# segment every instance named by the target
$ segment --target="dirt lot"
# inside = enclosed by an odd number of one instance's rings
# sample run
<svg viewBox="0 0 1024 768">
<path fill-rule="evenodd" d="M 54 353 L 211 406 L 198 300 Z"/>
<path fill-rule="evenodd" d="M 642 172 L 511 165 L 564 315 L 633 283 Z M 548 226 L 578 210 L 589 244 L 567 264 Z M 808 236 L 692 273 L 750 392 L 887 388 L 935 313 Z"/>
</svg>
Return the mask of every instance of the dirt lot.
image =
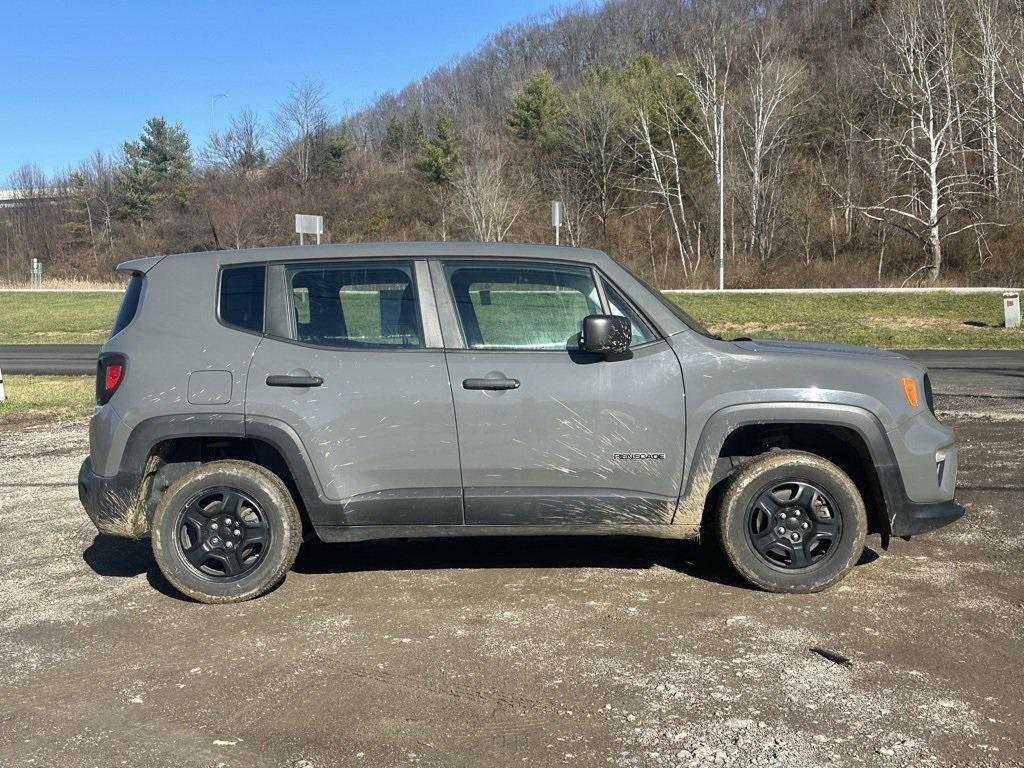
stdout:
<svg viewBox="0 0 1024 768">
<path fill-rule="evenodd" d="M 967 518 L 949 529 L 894 546 L 880 557 L 876 540 L 846 582 L 824 595 L 778 596 L 748 590 L 695 544 L 623 539 L 408 542 L 307 547 L 285 585 L 264 599 L 238 606 L 203 606 L 181 600 L 163 583 L 146 543 L 98 538 L 76 502 L 75 477 L 88 443 L 82 421 L 0 434 L 0 766 L 366 766 L 569 765 L 992 766 L 1024 764 L 1024 484 L 1019 457 L 1024 416 L 1000 413 L 951 416 L 964 446 L 960 497 L 969 507 Z M 810 652 L 810 646 L 826 646 L 854 659 L 849 669 Z"/>
</svg>

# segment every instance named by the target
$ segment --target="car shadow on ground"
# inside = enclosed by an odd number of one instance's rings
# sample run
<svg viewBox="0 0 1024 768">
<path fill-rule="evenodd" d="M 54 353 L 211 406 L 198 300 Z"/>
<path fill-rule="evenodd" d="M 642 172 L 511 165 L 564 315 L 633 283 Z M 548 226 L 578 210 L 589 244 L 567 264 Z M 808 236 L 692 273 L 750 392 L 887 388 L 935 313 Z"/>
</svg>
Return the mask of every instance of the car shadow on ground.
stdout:
<svg viewBox="0 0 1024 768">
<path fill-rule="evenodd" d="M 712 543 L 636 536 L 531 536 L 527 537 L 499 537 L 390 540 L 329 544 L 314 540 L 303 545 L 293 570 L 308 575 L 398 570 L 533 568 L 597 568 L 639 570 L 660 566 L 707 582 L 744 589 L 753 589 L 731 569 L 718 547 Z M 129 578 L 144 574 L 153 588 L 167 596 L 185 600 L 166 580 L 156 564 L 149 539 L 129 540 L 97 535 L 83 554 L 83 559 L 97 575 L 116 578 Z M 866 546 L 856 565 L 865 565 L 878 559 L 879 554 Z"/>
<path fill-rule="evenodd" d="M 145 574 L 150 585 L 164 595 L 183 600 L 187 600 L 167 582 L 155 561 L 149 539 L 130 540 L 97 534 L 92 543 L 83 553 L 83 559 L 94 572 L 101 576 L 120 578 L 131 578 Z"/>
<path fill-rule="evenodd" d="M 519 568 L 576 568 L 581 567 L 638 570 L 659 566 L 708 582 L 744 589 L 755 589 L 731 569 L 719 547 L 713 543 L 638 536 L 531 536 L 527 537 L 502 537 L 390 540 L 329 545 L 315 540 L 303 546 L 293 570 L 304 574 L 402 570 Z M 866 547 L 857 565 L 869 563 L 878 558 L 877 553 Z"/>
</svg>

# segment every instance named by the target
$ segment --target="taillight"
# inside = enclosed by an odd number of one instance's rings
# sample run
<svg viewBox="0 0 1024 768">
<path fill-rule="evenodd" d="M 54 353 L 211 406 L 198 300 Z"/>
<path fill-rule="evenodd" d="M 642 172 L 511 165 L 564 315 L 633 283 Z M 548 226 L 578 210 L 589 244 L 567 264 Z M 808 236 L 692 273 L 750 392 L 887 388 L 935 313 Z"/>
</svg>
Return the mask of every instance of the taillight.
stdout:
<svg viewBox="0 0 1024 768">
<path fill-rule="evenodd" d="M 104 388 L 106 392 L 111 392 L 115 391 L 120 382 L 124 368 L 123 364 L 117 363 L 112 363 L 106 366 Z"/>
<path fill-rule="evenodd" d="M 121 355 L 102 355 L 98 360 L 96 386 L 96 402 L 100 405 L 106 404 L 119 387 L 125 378 L 126 366 L 126 359 Z"/>
</svg>

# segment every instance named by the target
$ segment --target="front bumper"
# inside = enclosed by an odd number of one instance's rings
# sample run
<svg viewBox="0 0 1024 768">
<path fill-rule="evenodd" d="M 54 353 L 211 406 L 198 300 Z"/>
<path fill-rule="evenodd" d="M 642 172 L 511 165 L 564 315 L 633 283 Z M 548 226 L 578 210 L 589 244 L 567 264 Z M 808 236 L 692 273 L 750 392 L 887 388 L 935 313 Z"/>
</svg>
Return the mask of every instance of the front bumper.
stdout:
<svg viewBox="0 0 1024 768">
<path fill-rule="evenodd" d="M 954 522 L 962 517 L 965 513 L 965 508 L 953 499 L 946 501 L 922 503 L 917 503 L 906 499 L 894 511 L 890 506 L 891 526 L 891 532 L 893 536 L 906 537 L 928 532 Z"/>
<path fill-rule="evenodd" d="M 127 473 L 119 473 L 113 477 L 102 477 L 93 472 L 91 458 L 87 457 L 81 467 L 78 480 L 79 499 L 87 514 L 100 533 L 123 538 L 138 538 L 146 533 L 140 498 L 141 478 Z"/>
</svg>

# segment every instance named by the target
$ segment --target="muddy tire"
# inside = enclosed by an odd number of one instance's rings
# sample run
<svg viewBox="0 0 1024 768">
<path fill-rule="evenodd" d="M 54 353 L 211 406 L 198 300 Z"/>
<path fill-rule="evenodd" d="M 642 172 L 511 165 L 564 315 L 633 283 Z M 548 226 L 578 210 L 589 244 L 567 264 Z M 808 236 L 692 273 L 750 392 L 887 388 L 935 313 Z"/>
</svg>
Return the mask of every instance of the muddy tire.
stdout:
<svg viewBox="0 0 1024 768">
<path fill-rule="evenodd" d="M 302 522 L 294 501 L 280 478 L 265 468 L 248 462 L 230 460 L 204 464 L 180 477 L 163 495 L 155 511 L 151 528 L 152 546 L 157 564 L 168 582 L 184 595 L 204 603 L 229 603 L 246 601 L 264 594 L 279 585 L 295 561 L 303 535 Z"/>
<path fill-rule="evenodd" d="M 862 555 L 867 528 L 866 513 L 861 495 L 849 477 L 834 464 L 816 455 L 797 451 L 773 451 L 748 461 L 730 481 L 721 499 L 717 521 L 718 537 L 726 557 L 740 574 L 754 585 L 766 591 L 804 593 L 820 591 L 841 580 Z"/>
</svg>

